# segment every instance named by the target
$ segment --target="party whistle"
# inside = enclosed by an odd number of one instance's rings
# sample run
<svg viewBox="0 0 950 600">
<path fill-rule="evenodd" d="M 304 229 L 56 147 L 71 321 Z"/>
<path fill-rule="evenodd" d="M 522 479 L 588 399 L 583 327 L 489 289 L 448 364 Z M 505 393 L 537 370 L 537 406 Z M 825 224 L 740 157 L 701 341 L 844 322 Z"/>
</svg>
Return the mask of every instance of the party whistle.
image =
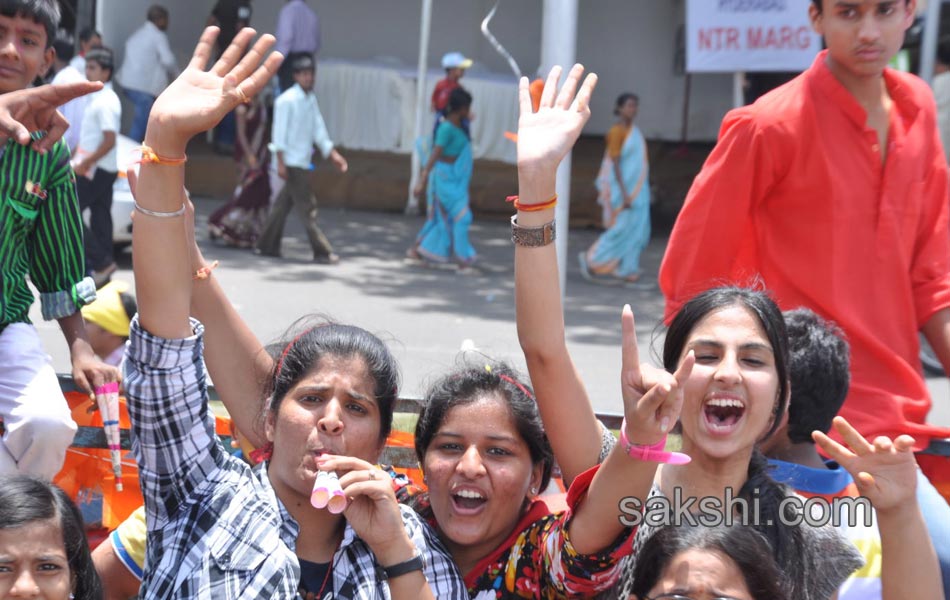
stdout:
<svg viewBox="0 0 950 600">
<path fill-rule="evenodd" d="M 311 503 L 315 508 L 320 509 L 326 508 L 331 514 L 339 514 L 343 512 L 348 504 L 344 493 L 340 485 L 338 477 L 335 472 L 329 471 L 318 471 L 311 496 Z"/>
<path fill-rule="evenodd" d="M 115 479 L 115 488 L 118 492 L 123 490 L 119 422 L 119 384 L 115 382 L 110 382 L 94 389 L 96 399 L 102 419 L 108 447 L 110 451 L 110 459 Z"/>
</svg>

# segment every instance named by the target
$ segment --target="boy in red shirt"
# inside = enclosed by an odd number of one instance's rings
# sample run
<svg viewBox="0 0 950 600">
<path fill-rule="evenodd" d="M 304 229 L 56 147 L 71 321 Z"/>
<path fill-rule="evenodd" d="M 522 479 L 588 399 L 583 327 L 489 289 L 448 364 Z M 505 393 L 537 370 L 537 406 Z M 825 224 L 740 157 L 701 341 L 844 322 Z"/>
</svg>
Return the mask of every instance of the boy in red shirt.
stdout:
<svg viewBox="0 0 950 600">
<path fill-rule="evenodd" d="M 919 362 L 918 330 L 923 332 L 946 368 L 950 368 L 950 216 L 947 169 L 937 130 L 934 101 L 928 86 L 918 78 L 885 67 L 899 49 L 916 13 L 916 0 L 813 0 L 809 12 L 813 28 L 823 36 L 827 47 L 805 73 L 747 106 L 730 112 L 723 121 L 719 141 L 693 185 L 673 231 L 660 272 L 660 284 L 667 299 L 667 317 L 693 294 L 725 281 L 747 283 L 758 278 L 784 309 L 806 306 L 843 327 L 852 349 L 852 386 L 841 412 L 865 437 L 912 435 L 923 449 L 932 438 L 950 437 L 950 430 L 925 423 L 931 403 Z M 945 580 L 950 582 L 950 509 L 923 475 L 917 493 L 939 552 Z"/>
</svg>

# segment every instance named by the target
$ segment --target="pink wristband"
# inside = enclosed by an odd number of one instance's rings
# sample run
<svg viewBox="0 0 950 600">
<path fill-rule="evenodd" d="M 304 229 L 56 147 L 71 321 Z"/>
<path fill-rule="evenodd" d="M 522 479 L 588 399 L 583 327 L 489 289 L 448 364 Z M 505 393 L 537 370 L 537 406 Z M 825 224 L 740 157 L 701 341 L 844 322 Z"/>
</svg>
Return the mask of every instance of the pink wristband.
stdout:
<svg viewBox="0 0 950 600">
<path fill-rule="evenodd" d="M 670 452 L 664 451 L 666 440 L 666 436 L 658 442 L 652 445 L 640 445 L 631 443 L 626 434 L 626 419 L 624 418 L 620 431 L 620 442 L 625 452 L 632 458 L 643 461 L 657 462 L 674 465 L 681 465 L 689 463 L 691 459 L 688 455 L 678 452 Z"/>
</svg>

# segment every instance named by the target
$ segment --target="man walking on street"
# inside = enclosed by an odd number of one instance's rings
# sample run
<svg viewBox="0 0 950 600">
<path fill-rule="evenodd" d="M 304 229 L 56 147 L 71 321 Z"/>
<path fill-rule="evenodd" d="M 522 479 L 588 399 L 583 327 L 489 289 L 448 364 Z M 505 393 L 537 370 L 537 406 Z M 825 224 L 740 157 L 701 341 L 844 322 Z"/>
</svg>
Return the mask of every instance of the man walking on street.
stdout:
<svg viewBox="0 0 950 600">
<path fill-rule="evenodd" d="M 321 34 L 319 18 L 315 11 L 308 6 L 304 0 L 288 0 L 279 13 L 275 37 L 276 39 L 275 50 L 283 54 L 285 59 L 278 73 L 278 80 L 281 92 L 285 91 L 294 84 L 293 68 L 294 60 L 303 55 L 307 55 L 315 59 L 321 47 Z"/>
<path fill-rule="evenodd" d="M 178 73 L 178 67 L 165 32 L 169 23 L 169 12 L 164 6 L 152 5 L 147 11 L 147 21 L 127 39 L 125 46 L 125 57 L 117 78 L 127 96 L 134 105 L 134 119 L 128 136 L 138 143 L 143 140 L 148 117 L 152 105 L 157 97 Z"/>
<path fill-rule="evenodd" d="M 291 207 L 295 207 L 305 223 L 315 262 L 323 264 L 336 264 L 339 260 L 328 240 L 317 225 L 317 203 L 312 188 L 311 178 L 313 147 L 317 146 L 324 157 L 329 159 L 339 171 L 345 173 L 348 167 L 346 159 L 334 148 L 328 134 L 314 93 L 315 67 L 313 59 L 308 55 L 298 56 L 292 66 L 294 85 L 277 98 L 274 108 L 274 122 L 272 134 L 272 152 L 278 176 L 286 182 L 269 214 L 256 247 L 256 254 L 279 257 L 284 225 Z"/>
<path fill-rule="evenodd" d="M 918 331 L 922 331 L 950 373 L 950 210 L 947 167 L 937 129 L 934 99 L 926 83 L 915 77 L 885 67 L 901 46 L 916 13 L 916 0 L 813 0 L 808 10 L 813 28 L 824 37 L 826 47 L 806 72 L 747 106 L 731 112 L 724 118 L 718 143 L 695 180 L 673 230 L 660 272 L 660 284 L 667 300 L 667 320 L 694 294 L 727 281 L 743 284 L 759 278 L 784 310 L 805 306 L 842 327 L 852 348 L 852 387 L 840 413 L 866 437 L 913 435 L 920 450 L 934 438 L 950 437 L 950 431 L 925 422 L 932 403 L 920 369 Z M 950 508 L 927 478 L 950 469 L 946 460 L 918 478 L 917 495 L 941 562 L 945 585 L 950 583 Z"/>
</svg>

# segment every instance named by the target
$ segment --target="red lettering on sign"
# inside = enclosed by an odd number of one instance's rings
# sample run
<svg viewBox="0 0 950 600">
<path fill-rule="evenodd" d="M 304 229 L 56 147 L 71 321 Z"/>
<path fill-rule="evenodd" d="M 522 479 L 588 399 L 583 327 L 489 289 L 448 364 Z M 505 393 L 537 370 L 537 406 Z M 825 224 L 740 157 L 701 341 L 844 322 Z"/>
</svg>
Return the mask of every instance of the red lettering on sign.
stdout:
<svg viewBox="0 0 950 600">
<path fill-rule="evenodd" d="M 807 50 L 811 45 L 811 38 L 808 27 L 804 26 L 794 29 L 788 26 L 777 28 L 771 27 L 767 28 L 759 27 L 748 27 L 746 39 L 748 49 L 753 50 L 781 50 L 785 49 L 792 50 Z"/>
<path fill-rule="evenodd" d="M 726 28 L 722 27 L 716 27 L 712 28 L 700 28 L 698 31 L 698 49 L 715 51 L 726 50 L 740 50 L 740 32 L 737 28 L 731 27 Z"/>
</svg>

